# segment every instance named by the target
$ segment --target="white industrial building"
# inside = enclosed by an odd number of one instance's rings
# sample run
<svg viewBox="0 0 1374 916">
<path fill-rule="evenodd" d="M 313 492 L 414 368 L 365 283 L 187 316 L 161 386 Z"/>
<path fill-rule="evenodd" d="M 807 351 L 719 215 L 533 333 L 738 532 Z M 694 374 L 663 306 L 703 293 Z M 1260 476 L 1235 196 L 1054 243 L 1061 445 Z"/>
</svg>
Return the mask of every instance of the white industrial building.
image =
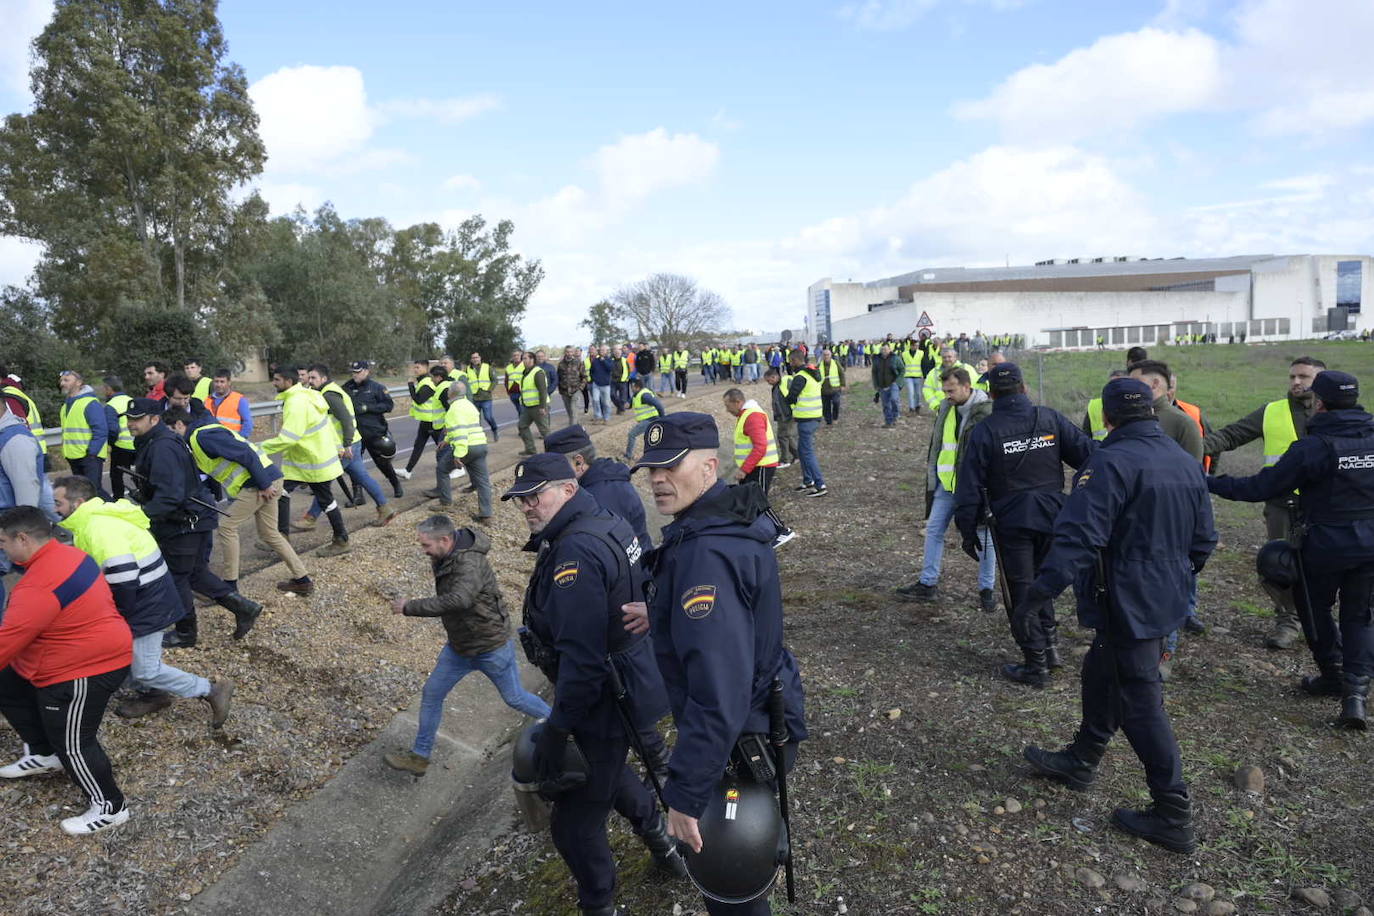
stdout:
<svg viewBox="0 0 1374 916">
<path fill-rule="evenodd" d="M 1030 346 L 1069 348 L 1093 346 L 1100 335 L 1110 346 L 1153 343 L 1191 334 L 1212 333 L 1223 343 L 1232 336 L 1252 341 L 1322 337 L 1332 331 L 1374 329 L 1374 319 L 1362 309 L 1363 300 L 1374 298 L 1374 259 L 1367 255 L 1255 255 L 1204 259 L 1149 259 L 1125 256 L 1042 261 L 1032 266 L 999 268 L 931 268 L 871 282 L 816 281 L 807 291 L 807 340 L 812 342 L 914 335 L 923 327 L 940 336 L 976 333 L 1022 335 Z"/>
</svg>

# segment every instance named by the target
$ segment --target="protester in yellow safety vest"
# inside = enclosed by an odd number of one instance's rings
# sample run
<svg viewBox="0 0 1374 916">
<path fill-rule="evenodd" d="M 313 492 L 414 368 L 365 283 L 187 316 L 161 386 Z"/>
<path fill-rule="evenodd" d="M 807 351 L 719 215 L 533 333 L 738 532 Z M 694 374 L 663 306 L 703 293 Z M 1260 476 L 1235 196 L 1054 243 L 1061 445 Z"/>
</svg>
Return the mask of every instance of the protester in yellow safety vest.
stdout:
<svg viewBox="0 0 1374 916">
<path fill-rule="evenodd" d="M 504 371 L 504 384 L 508 398 L 519 413 L 520 405 L 520 388 L 524 372 L 523 352 L 517 349 L 511 353 Z"/>
<path fill-rule="evenodd" d="M 941 364 L 930 372 L 926 374 L 923 388 L 924 396 L 927 406 L 933 411 L 938 410 L 945 397 L 943 389 L 943 380 L 942 375 L 945 370 L 958 366 L 963 368 L 969 375 L 970 379 L 975 379 L 979 376 L 974 369 L 966 364 L 958 361 L 956 352 L 953 348 L 947 347 L 940 351 Z"/>
<path fill-rule="evenodd" d="M 634 444 L 636 439 L 643 434 L 653 420 L 667 414 L 664 406 L 648 387 L 645 379 L 637 378 L 631 384 L 632 389 L 631 406 L 634 411 L 635 422 L 628 432 L 624 459 L 629 463 L 634 463 Z"/>
<path fill-rule="evenodd" d="M 184 371 L 186 375 L 195 385 L 192 396 L 200 401 L 202 405 L 208 408 L 212 385 L 211 379 L 203 374 L 203 367 L 199 359 L 190 359 L 184 365 Z"/>
<path fill-rule="evenodd" d="M 526 448 L 519 454 L 528 456 L 536 454 L 533 434 L 530 430 L 531 425 L 537 426 L 541 440 L 547 436 L 549 428 L 548 406 L 549 401 L 548 380 L 545 371 L 538 365 L 535 352 L 527 350 L 523 355 L 523 372 L 521 376 L 520 391 L 521 408 L 517 430 Z M 626 363 L 622 357 L 621 364 Z"/>
<path fill-rule="evenodd" d="M 450 402 L 446 415 L 444 445 L 440 447 L 436 464 L 436 488 L 424 492 L 425 497 L 438 499 L 441 505 L 452 505 L 451 470 L 460 464 L 466 469 L 478 500 L 478 512 L 471 517 L 478 522 L 489 522 L 492 517 L 491 501 L 492 491 L 487 462 L 488 449 L 479 411 L 469 398 L 466 384 L 458 381 L 450 391 Z"/>
<path fill-rule="evenodd" d="M 790 355 L 791 379 L 784 401 L 790 406 L 798 432 L 798 449 L 802 472 L 802 483 L 794 489 L 812 497 L 823 497 L 828 493 L 816 451 L 816 434 L 823 414 L 821 373 L 814 365 L 808 365 L 805 356 L 799 349 Z"/>
<path fill-rule="evenodd" d="M 135 448 L 134 438 L 128 427 L 127 410 L 132 398 L 124 392 L 121 378 L 116 375 L 107 375 L 102 380 L 102 395 L 105 403 L 108 428 L 111 491 L 114 501 L 124 497 L 126 485 L 126 470 L 131 470 L 134 464 Z"/>
<path fill-rule="evenodd" d="M 761 409 L 755 401 L 746 398 L 740 389 L 733 388 L 724 393 L 723 399 L 727 412 L 736 418 L 733 441 L 735 462 L 738 469 L 736 480 L 740 483 L 756 483 L 766 494 L 769 490 L 779 462 L 779 452 L 772 424 L 766 412 Z"/>
<path fill-rule="evenodd" d="M 677 396 L 681 398 L 687 398 L 688 382 L 688 374 L 690 363 L 690 352 L 685 348 L 681 348 L 676 351 L 674 361 L 674 386 Z"/>
<path fill-rule="evenodd" d="M 54 485 L 55 504 L 61 526 L 72 533 L 74 546 L 91 556 L 101 568 L 117 609 L 131 630 L 133 641 L 129 679 L 137 693 L 122 700 L 114 711 L 123 718 L 136 718 L 170 706 L 174 698 L 201 698 L 211 707 L 210 726 L 219 729 L 227 718 L 233 684 L 221 678 L 214 681 L 162 664 L 162 631 L 183 617 L 186 613 L 160 548 L 149 531 L 150 521 L 138 505 L 127 501 L 107 502 L 99 497 L 90 481 L 78 475 L 59 478 Z"/>
<path fill-rule="evenodd" d="M 332 380 L 328 366 L 316 363 L 308 369 L 307 378 L 309 385 L 324 397 L 331 416 L 331 423 L 347 454 L 343 459 L 343 469 L 354 484 L 354 506 L 361 506 L 365 504 L 364 493 L 371 497 L 376 507 L 378 526 L 388 526 L 397 513 L 374 478 L 368 473 L 364 465 L 362 437 L 357 425 L 354 403 L 350 395 Z M 302 520 L 306 529 L 313 529 L 321 507 L 317 502 L 312 504 Z M 453 383 L 446 379 L 442 384 L 447 386 Z"/>
<path fill-rule="evenodd" d="M 261 443 L 260 448 L 268 455 L 282 453 L 286 498 L 279 500 L 278 531 L 285 537 L 290 532 L 289 495 L 302 485 L 308 486 L 329 518 L 333 532 L 333 542 L 320 550 L 321 556 L 333 556 L 347 552 L 350 548 L 347 529 L 344 525 L 340 509 L 332 494 L 331 484 L 343 474 L 341 459 L 345 451 L 332 425 L 327 405 L 321 394 L 298 384 L 300 366 L 284 365 L 273 371 L 272 383 L 283 406 L 280 434 Z"/>
<path fill-rule="evenodd" d="M 1316 410 L 1311 385 L 1317 374 L 1327 367 L 1323 361 L 1302 355 L 1291 363 L 1288 374 L 1288 392 L 1285 398 L 1270 402 L 1237 421 L 1204 437 L 1204 454 L 1213 457 L 1238 448 L 1258 438 L 1263 438 L 1264 466 L 1273 466 L 1296 440 L 1305 435 L 1307 423 Z M 1290 596 L 1276 601 L 1276 623 L 1265 642 L 1269 648 L 1291 649 L 1301 638 L 1296 609 Z M 1266 502 L 1263 513 L 1268 539 L 1273 540 L 1291 538 L 1296 494 L 1288 494 L 1283 497 Z"/>
<path fill-rule="evenodd" d="M 412 363 L 411 371 L 413 378 L 408 384 L 410 399 L 409 416 L 418 421 L 416 434 L 405 468 L 395 470 L 398 477 L 404 479 L 410 478 L 424 451 L 427 441 L 433 441 L 437 449 L 442 439 L 442 419 L 445 406 L 441 401 L 439 384 L 446 376 L 446 371 L 437 366 L 433 368 L 438 374 L 432 374 L 428 360 L 417 360 Z"/>
<path fill-rule="evenodd" d="M 1080 428 L 1099 442 L 1105 439 L 1108 432 L 1105 425 L 1105 421 L 1102 398 L 1100 396 L 1089 401 Z M 1124 377 L 1128 374 L 1125 369 L 1114 369 L 1109 373 L 1108 380 Z"/>
<path fill-rule="evenodd" d="M 67 460 L 73 473 L 91 480 L 102 498 L 108 496 L 102 485 L 104 463 L 109 453 L 109 426 L 106 410 L 79 371 L 67 370 L 59 375 L 59 386 L 65 399 L 59 414 L 63 457 Z"/>
<path fill-rule="evenodd" d="M 41 440 L 42 424 L 39 410 L 36 404 L 23 389 L 19 387 L 18 380 L 4 369 L 0 369 L 0 396 L 8 397 L 17 402 L 23 413 L 23 417 L 32 433 Z"/>
<path fill-rule="evenodd" d="M 469 365 L 467 373 L 469 398 L 477 408 L 484 421 L 491 430 L 493 441 L 499 440 L 499 433 L 493 407 L 493 384 L 492 367 L 484 362 L 480 353 L 475 352 L 470 355 Z"/>
</svg>

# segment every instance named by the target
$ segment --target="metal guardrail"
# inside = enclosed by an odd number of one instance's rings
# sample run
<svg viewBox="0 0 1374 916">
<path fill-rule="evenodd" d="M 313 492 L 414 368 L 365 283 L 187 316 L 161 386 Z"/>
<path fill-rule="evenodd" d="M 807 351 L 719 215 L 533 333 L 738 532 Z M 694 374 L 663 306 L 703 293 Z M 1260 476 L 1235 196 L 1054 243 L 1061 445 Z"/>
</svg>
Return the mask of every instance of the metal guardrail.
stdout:
<svg viewBox="0 0 1374 916">
<path fill-rule="evenodd" d="M 250 402 L 250 413 L 256 422 L 257 418 L 279 416 L 282 412 L 282 402 L 275 399 L 265 402 Z M 61 428 L 44 428 L 39 437 L 47 449 L 61 447 Z M 409 392 L 408 385 L 392 386 L 387 389 L 389 395 L 394 398 L 408 396 Z"/>
</svg>

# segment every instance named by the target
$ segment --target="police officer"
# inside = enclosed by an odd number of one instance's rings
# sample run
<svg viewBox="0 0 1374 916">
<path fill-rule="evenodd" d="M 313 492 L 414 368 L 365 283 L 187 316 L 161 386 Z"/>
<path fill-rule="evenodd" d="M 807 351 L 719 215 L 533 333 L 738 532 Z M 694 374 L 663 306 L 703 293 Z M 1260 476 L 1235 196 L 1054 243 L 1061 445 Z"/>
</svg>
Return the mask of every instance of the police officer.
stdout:
<svg viewBox="0 0 1374 916">
<path fill-rule="evenodd" d="M 404 494 L 402 486 L 392 463 L 397 447 L 390 433 L 387 416 L 394 408 L 394 401 L 386 387 L 371 377 L 371 364 L 365 360 L 358 360 L 350 364 L 351 379 L 342 385 L 342 389 L 352 399 L 357 429 L 362 438 L 362 446 L 372 458 L 374 464 L 392 486 L 394 498 L 400 499 Z"/>
<path fill-rule="evenodd" d="M 704 843 L 697 825 L 716 786 L 731 763 L 743 769 L 737 750 L 742 738 L 769 732 L 768 699 L 774 680 L 782 681 L 790 757 L 794 757 L 796 744 L 807 737 L 801 680 L 795 659 L 783 644 L 783 610 L 778 565 L 771 545 L 779 528 L 766 512 L 767 504 L 756 486 L 728 486 L 718 479 L 719 434 L 714 419 L 705 413 L 681 412 L 655 420 L 646 432 L 646 451 L 634 470 L 648 468 L 656 509 L 674 519 L 663 531 L 662 546 L 645 560 L 654 580 L 649 604 L 626 607 L 628 628 L 649 626 L 679 735 L 668 762 L 669 778 L 663 791 L 671 834 L 700 854 Z M 769 914 L 766 895 L 747 904 L 731 905 L 705 900 L 710 914 Z"/>
<path fill-rule="evenodd" d="M 1301 617 L 1320 676 L 1303 678 L 1302 688 L 1315 695 L 1342 695 L 1341 725 L 1362 730 L 1366 727 L 1366 701 L 1374 665 L 1374 624 L 1370 618 L 1374 599 L 1374 418 L 1358 404 L 1358 382 L 1353 375 L 1328 369 L 1315 376 L 1310 389 L 1314 399 L 1314 413 L 1306 426 L 1307 434 L 1293 443 L 1276 463 L 1250 478 L 1214 477 L 1207 480 L 1212 492 L 1225 498 L 1252 502 L 1272 500 L 1298 489 L 1300 496 L 1301 544 L 1301 576 L 1294 596 L 1304 612 Z M 1340 596 L 1339 631 L 1333 623 L 1332 608 Z"/>
<path fill-rule="evenodd" d="M 1016 608 L 1012 627 L 1036 649 L 1046 646 L 1031 624 L 1045 605 L 1072 583 L 1077 597 L 1080 624 L 1097 631 L 1082 668 L 1082 721 L 1074 740 L 1059 752 L 1028 746 L 1023 754 L 1037 772 L 1081 790 L 1091 785 L 1108 742 L 1120 728 L 1143 763 L 1154 805 L 1146 810 L 1116 809 L 1112 821 L 1118 828 L 1175 852 L 1190 853 L 1196 846 L 1178 745 L 1164 707 L 1159 665 L 1163 637 L 1183 623 L 1193 574 L 1201 570 L 1217 541 L 1203 468 L 1162 433 L 1154 414 L 1151 389 L 1138 379 L 1123 378 L 1110 381 L 1101 392 L 1109 434 L 1080 471 L 1054 526 L 1052 546 L 1023 604 Z"/>
<path fill-rule="evenodd" d="M 1204 454 L 1216 456 L 1262 438 L 1265 467 L 1275 465 L 1291 444 L 1305 435 L 1307 423 L 1316 411 L 1311 386 L 1318 372 L 1326 368 L 1325 362 L 1302 355 L 1294 360 L 1289 366 L 1287 395 L 1262 406 L 1246 416 L 1204 437 Z M 1300 633 L 1295 606 L 1291 598 L 1275 603 L 1275 626 L 1265 643 L 1271 649 L 1289 649 L 1298 641 Z M 1291 510 L 1297 499 L 1292 493 L 1284 493 L 1266 502 L 1263 513 L 1268 539 L 1288 539 Z"/>
<path fill-rule="evenodd" d="M 1012 604 L 1007 614 L 1022 603 L 1039 567 L 1049 550 L 1054 521 L 1064 502 L 1064 464 L 1080 469 L 1094 450 L 1094 442 L 1058 411 L 1030 403 L 1019 367 L 1013 363 L 1001 363 L 988 370 L 988 392 L 993 402 L 990 415 L 972 428 L 960 458 L 955 495 L 955 522 L 961 534 L 965 552 L 978 560 L 982 546 L 977 531 L 984 508 L 991 513 L 999 564 Z M 1034 635 L 1021 643 L 1024 663 L 1004 665 L 1001 670 L 1006 679 L 1040 688 L 1046 684 L 1050 669 L 1063 667 L 1057 651 L 1057 627 L 1052 607 L 1047 602 L 1039 619 L 1027 622 Z"/>
<path fill-rule="evenodd" d="M 627 465 L 612 458 L 598 457 L 595 447 L 585 429 L 580 424 L 551 432 L 544 442 L 545 451 L 566 455 L 582 489 L 591 494 L 600 506 L 625 520 L 635 533 L 643 551 L 647 553 L 653 546 L 648 530 L 644 505 L 639 493 L 630 481 L 630 471 Z"/>
<path fill-rule="evenodd" d="M 686 868 L 669 837 L 654 798 L 626 764 L 629 742 L 621 716 L 623 712 L 637 731 L 651 725 L 665 714 L 667 706 L 650 639 L 623 631 L 620 608 L 644 593 L 639 545 L 629 526 L 597 505 L 596 501 L 579 487 L 566 456 L 544 452 L 517 464 L 514 483 L 501 497 L 503 501 L 517 498 L 532 536 L 523 549 L 536 553 L 536 564 L 525 593 L 522 637 L 527 653 L 554 685 L 553 707 L 536 744 L 535 763 L 541 783 L 558 782 L 569 735 L 576 741 L 589 766 L 585 784 L 554 796 L 551 829 L 553 841 L 578 885 L 578 905 L 584 913 L 614 915 L 615 865 L 606 832 L 606 819 L 612 808 L 624 816 L 649 849 L 657 866 L 680 875 Z M 611 665 L 626 689 L 626 709 L 617 709 Z"/>
</svg>

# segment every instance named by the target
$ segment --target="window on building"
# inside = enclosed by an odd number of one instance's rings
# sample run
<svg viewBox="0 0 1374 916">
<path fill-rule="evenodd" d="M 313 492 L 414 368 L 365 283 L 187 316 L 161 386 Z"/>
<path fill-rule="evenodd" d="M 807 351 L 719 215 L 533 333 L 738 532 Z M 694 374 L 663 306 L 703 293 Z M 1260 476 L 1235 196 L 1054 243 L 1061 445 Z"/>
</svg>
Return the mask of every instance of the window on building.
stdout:
<svg viewBox="0 0 1374 916">
<path fill-rule="evenodd" d="M 1122 327 L 1112 328 L 1112 344 L 1121 344 L 1125 343 L 1126 329 Z"/>
<path fill-rule="evenodd" d="M 1127 329 L 1127 343 L 1132 344 L 1140 344 L 1142 327 L 1134 326 Z"/>
<path fill-rule="evenodd" d="M 1280 335 L 1290 335 L 1290 318 L 1281 318 L 1277 320 L 1277 333 Z"/>
<path fill-rule="evenodd" d="M 1361 310 L 1362 266 L 1362 261 L 1338 261 L 1336 267 L 1337 276 L 1336 281 L 1336 305 L 1347 309 L 1348 314 L 1359 314 Z"/>
</svg>

